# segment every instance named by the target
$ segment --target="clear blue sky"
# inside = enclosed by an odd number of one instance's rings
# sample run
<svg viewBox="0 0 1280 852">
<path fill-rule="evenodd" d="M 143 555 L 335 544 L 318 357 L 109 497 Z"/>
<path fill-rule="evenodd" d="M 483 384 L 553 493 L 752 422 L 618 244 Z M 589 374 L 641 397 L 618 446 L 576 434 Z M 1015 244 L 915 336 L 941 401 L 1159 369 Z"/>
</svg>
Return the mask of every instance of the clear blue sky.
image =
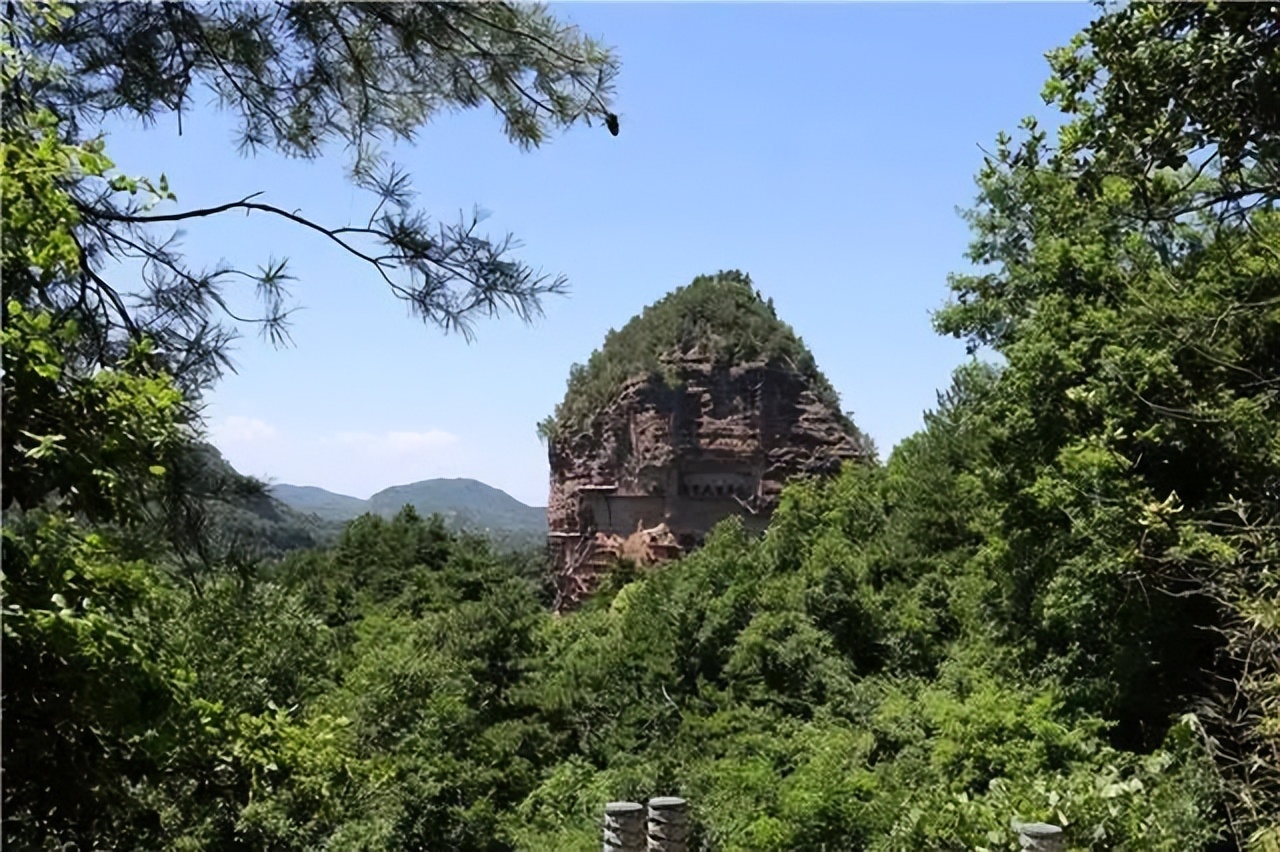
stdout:
<svg viewBox="0 0 1280 852">
<path fill-rule="evenodd" d="M 571 294 L 546 303 L 546 317 L 528 328 L 514 318 L 480 323 L 472 345 L 416 322 L 370 271 L 315 236 L 280 221 L 240 215 L 191 224 L 183 242 L 192 261 L 255 264 L 287 255 L 297 280 L 294 347 L 280 351 L 248 335 L 234 353 L 240 373 L 228 376 L 209 397 L 206 413 L 213 438 L 237 469 L 275 481 L 316 485 L 363 498 L 386 486 L 435 477 L 476 477 L 530 504 L 545 505 L 549 471 L 534 425 L 561 399 L 571 363 L 584 361 L 608 331 L 695 275 L 732 267 L 747 271 L 807 343 L 862 429 L 874 437 L 883 455 L 915 429 L 965 355 L 962 343 L 933 333 L 929 314 L 947 299 L 946 275 L 963 267 L 968 230 L 955 211 L 970 204 L 982 146 L 1029 114 L 1051 116 L 1038 95 L 1048 71 L 1042 54 L 1066 41 L 1094 16 L 1088 4 L 617 4 L 562 4 L 556 12 L 616 47 L 623 64 L 616 94 L 622 134 L 581 127 L 528 154 L 505 142 L 498 119 L 487 110 L 440 118 L 415 145 L 392 152 L 414 174 L 422 204 L 443 218 L 481 204 L 492 232 L 514 231 L 527 263 L 570 277 Z M 315 162 L 238 155 L 226 117 L 203 105 L 184 119 L 181 138 L 172 117 L 155 126 L 112 125 L 107 148 L 128 174 L 167 174 L 182 207 L 211 205 L 262 190 L 267 200 L 333 225 L 367 218 L 372 202 L 346 184 L 342 150 Z"/>
</svg>

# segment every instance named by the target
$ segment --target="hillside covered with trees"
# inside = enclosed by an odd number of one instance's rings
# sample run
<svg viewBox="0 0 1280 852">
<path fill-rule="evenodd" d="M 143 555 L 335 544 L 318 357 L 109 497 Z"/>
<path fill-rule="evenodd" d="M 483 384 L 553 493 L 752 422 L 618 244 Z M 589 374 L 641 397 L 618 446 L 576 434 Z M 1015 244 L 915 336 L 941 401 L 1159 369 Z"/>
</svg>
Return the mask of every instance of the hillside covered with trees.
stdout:
<svg viewBox="0 0 1280 852">
<path fill-rule="evenodd" d="M 282 4 L 279 18 L 250 6 L 19 5 L 3 43 L 3 830 L 6 849 L 235 850 L 582 850 L 598 848 L 603 803 L 669 792 L 690 798 L 698 850 L 1016 850 L 1011 820 L 1045 820 L 1064 827 L 1071 850 L 1274 852 L 1280 845 L 1280 412 L 1280 22 L 1269 4 L 1132 4 L 1109 10 L 1051 59 L 1045 96 L 1067 119 L 1053 135 L 1031 122 L 999 138 L 978 178 L 969 273 L 955 275 L 937 330 L 966 340 L 980 356 L 959 369 L 922 428 L 878 462 L 790 486 L 762 538 L 726 522 L 699 552 L 655 570 L 622 566 L 582 611 L 555 618 L 538 555 L 509 555 L 412 511 L 356 519 L 333 545 L 249 561 L 207 544 L 209 484 L 192 480 L 190 454 L 200 435 L 199 392 L 218 373 L 217 288 L 153 245 L 137 245 L 173 263 L 133 304 L 109 284 L 102 252 L 141 238 L 143 196 L 166 187 L 122 180 L 77 118 L 95 110 L 172 110 L 202 78 L 244 115 L 246 136 L 280 148 L 418 127 L 437 108 L 492 102 L 524 144 L 592 115 L 618 131 L 606 97 L 614 59 L 540 10 L 504 6 Z M 417 214 L 401 207 L 379 233 L 420 277 L 399 295 L 444 324 L 506 305 L 523 316 L 546 287 L 474 246 L 461 258 L 412 238 Z M 602 395 L 631 365 L 623 329 L 570 386 Z M 317 48 L 311 77 L 291 66 L 298 46 Z M 735 308 L 755 317 L 768 305 L 745 295 Z M 553 112 L 527 104 L 526 75 Z M 790 337 L 760 342 L 762 356 L 794 345 Z M 281 316 L 268 280 L 264 319 Z M 153 64 L 126 61 L 162 45 Z"/>
<path fill-rule="evenodd" d="M 272 484 L 266 490 L 284 507 L 296 513 L 311 514 L 339 531 L 344 523 L 369 512 L 389 519 L 405 506 L 411 506 L 422 516 L 439 515 L 452 532 L 481 533 L 500 549 L 515 550 L 543 546 L 546 540 L 547 520 L 545 508 L 529 506 L 498 489 L 474 479 L 435 479 L 388 487 L 363 500 L 311 486 Z"/>
<path fill-rule="evenodd" d="M 679 380 L 669 360 L 697 352 L 710 359 L 712 365 L 730 365 L 758 361 L 769 365 L 786 366 L 806 378 L 823 401 L 838 411 L 838 395 L 818 368 L 811 352 L 790 326 L 778 319 L 771 300 L 765 300 L 746 274 L 735 270 L 697 277 L 688 285 L 679 287 L 643 311 L 618 330 L 609 330 L 601 347 L 591 354 L 586 364 L 572 365 L 564 399 L 537 429 L 544 438 L 581 426 L 610 403 L 628 380 L 642 378 L 675 385 Z"/>
</svg>

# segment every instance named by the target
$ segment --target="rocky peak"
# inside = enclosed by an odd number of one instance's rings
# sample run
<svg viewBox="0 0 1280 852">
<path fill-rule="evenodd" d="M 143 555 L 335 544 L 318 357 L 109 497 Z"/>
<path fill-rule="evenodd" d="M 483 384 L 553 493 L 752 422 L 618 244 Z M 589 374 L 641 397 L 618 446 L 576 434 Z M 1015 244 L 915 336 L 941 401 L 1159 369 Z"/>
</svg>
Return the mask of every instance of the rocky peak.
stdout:
<svg viewBox="0 0 1280 852">
<path fill-rule="evenodd" d="M 796 475 L 834 473 L 844 461 L 865 457 L 868 443 L 841 410 L 835 393 L 800 340 L 753 287 L 748 276 L 733 272 L 701 277 L 650 306 L 619 331 L 611 333 L 585 366 L 573 366 L 565 399 L 538 429 L 548 444 L 551 472 L 548 524 L 558 592 L 557 609 L 571 608 L 594 590 L 600 573 L 620 556 L 642 562 L 665 560 L 697 546 L 716 522 L 738 514 L 749 529 L 764 530 L 785 481 Z"/>
</svg>

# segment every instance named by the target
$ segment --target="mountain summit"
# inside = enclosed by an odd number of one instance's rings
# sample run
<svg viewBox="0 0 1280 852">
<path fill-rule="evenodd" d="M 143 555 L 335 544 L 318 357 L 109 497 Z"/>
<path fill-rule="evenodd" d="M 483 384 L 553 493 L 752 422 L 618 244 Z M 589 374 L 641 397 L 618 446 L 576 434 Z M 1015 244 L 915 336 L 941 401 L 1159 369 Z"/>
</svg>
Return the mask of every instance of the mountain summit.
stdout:
<svg viewBox="0 0 1280 852">
<path fill-rule="evenodd" d="M 748 529 L 764 530 L 785 482 L 796 475 L 833 473 L 846 461 L 870 456 L 871 444 L 840 409 L 838 396 L 801 340 L 741 272 L 724 272 L 698 278 L 648 307 L 619 331 L 611 331 L 586 364 L 572 367 L 566 397 L 538 428 L 548 445 L 552 479 L 548 513 L 549 536 L 557 575 L 558 607 L 571 607 L 594 589 L 598 573 L 620 555 L 646 560 L 666 558 L 695 546 L 719 520 L 737 515 Z"/>
</svg>

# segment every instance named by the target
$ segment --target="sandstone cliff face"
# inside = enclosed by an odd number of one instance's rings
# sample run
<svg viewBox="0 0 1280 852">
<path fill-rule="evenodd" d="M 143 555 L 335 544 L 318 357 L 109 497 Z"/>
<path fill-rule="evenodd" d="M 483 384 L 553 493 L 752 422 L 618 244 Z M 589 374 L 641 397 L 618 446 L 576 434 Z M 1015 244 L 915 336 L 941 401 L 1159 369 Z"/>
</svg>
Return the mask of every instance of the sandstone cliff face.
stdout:
<svg viewBox="0 0 1280 852">
<path fill-rule="evenodd" d="M 667 360 L 674 387 L 656 378 L 637 377 L 624 384 L 612 403 L 596 414 L 585 427 L 549 439 L 551 486 L 548 508 L 550 540 L 557 575 L 558 609 L 571 608 L 595 589 L 601 572 L 622 553 L 648 555 L 640 561 L 664 559 L 697 545 L 716 522 L 736 513 L 750 529 L 763 530 L 786 481 L 799 474 L 834 474 L 843 462 L 866 455 L 861 437 L 831 404 L 823 400 L 804 376 L 784 363 L 761 361 L 726 366 L 695 352 Z"/>
</svg>

